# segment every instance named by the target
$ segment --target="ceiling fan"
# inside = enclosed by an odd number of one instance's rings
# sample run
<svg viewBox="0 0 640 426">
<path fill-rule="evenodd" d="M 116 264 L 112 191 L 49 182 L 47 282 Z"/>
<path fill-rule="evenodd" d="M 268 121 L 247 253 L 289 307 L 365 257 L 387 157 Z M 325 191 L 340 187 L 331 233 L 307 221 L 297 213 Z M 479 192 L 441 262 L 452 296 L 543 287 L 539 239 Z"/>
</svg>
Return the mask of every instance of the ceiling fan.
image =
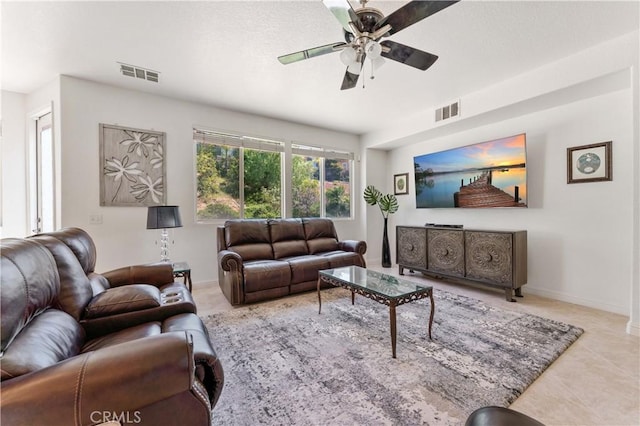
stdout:
<svg viewBox="0 0 640 426">
<path fill-rule="evenodd" d="M 365 63 L 365 59 L 370 59 L 372 71 L 384 63 L 384 57 L 421 70 L 426 70 L 437 60 L 438 56 L 389 40 L 378 42 L 383 37 L 388 37 L 413 24 L 450 6 L 460 0 L 413 0 L 393 12 L 385 17 L 382 12 L 377 9 L 365 6 L 368 0 L 360 0 L 361 8 L 354 10 L 348 0 L 323 0 L 323 4 L 327 7 L 342 25 L 346 42 L 337 42 L 292 53 L 277 58 L 284 65 L 331 53 L 341 51 L 340 58 L 347 68 L 340 90 L 350 89 L 356 86 L 360 74 Z"/>
</svg>

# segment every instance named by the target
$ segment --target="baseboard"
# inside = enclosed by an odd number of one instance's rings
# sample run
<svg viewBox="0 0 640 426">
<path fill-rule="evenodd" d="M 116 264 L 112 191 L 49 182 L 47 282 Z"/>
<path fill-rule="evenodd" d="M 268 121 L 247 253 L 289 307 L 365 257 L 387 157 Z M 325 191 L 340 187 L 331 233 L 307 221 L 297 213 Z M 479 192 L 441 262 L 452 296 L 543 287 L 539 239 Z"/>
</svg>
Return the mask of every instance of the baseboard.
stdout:
<svg viewBox="0 0 640 426">
<path fill-rule="evenodd" d="M 629 308 L 605 303 L 599 300 L 595 300 L 577 297 L 558 292 L 541 289 L 524 285 L 523 290 L 524 292 L 560 301 L 580 305 L 625 316 L 629 317 Z"/>
<path fill-rule="evenodd" d="M 640 337 L 640 324 L 636 323 L 632 323 L 631 320 L 627 323 L 626 330 L 626 332 L 631 335 Z"/>
</svg>

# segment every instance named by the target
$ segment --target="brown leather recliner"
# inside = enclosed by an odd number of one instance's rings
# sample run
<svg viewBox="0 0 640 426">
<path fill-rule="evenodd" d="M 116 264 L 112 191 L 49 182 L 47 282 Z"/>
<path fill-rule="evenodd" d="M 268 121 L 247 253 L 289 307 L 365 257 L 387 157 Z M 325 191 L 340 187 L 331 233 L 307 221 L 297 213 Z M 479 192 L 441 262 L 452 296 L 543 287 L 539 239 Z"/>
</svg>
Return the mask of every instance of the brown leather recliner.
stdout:
<svg viewBox="0 0 640 426">
<path fill-rule="evenodd" d="M 0 247 L 1 352 L 0 423 L 10 425 L 92 425 L 115 419 L 127 419 L 141 425 L 178 424 L 211 425 L 212 408 L 217 401 L 223 387 L 223 371 L 202 321 L 194 313 L 182 313 L 158 319 L 157 312 L 144 321 L 141 316 L 134 316 L 134 323 L 126 324 L 124 311 L 119 319 L 104 328 L 94 327 L 90 338 L 76 316 L 78 311 L 68 300 L 63 301 L 58 270 L 54 256 L 39 238 L 2 240 Z M 72 275 L 70 269 L 63 274 Z"/>
<path fill-rule="evenodd" d="M 43 244 L 53 255 L 57 265 L 61 285 L 59 301 L 64 310 L 71 314 L 83 327 L 89 337 L 105 333 L 152 320 L 161 320 L 180 313 L 197 313 L 196 305 L 190 293 L 184 284 L 174 281 L 171 264 L 136 265 L 124 267 L 101 274 L 95 273 L 96 249 L 94 242 L 87 232 L 79 228 L 65 228 L 60 230 L 36 235 L 29 237 Z"/>
</svg>

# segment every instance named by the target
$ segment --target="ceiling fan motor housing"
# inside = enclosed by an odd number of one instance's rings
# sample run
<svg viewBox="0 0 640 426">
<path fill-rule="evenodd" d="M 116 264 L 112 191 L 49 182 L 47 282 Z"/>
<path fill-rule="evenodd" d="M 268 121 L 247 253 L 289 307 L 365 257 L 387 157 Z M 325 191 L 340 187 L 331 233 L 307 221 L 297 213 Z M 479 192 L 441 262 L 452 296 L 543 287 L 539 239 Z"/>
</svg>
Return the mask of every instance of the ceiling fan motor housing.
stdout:
<svg viewBox="0 0 640 426">
<path fill-rule="evenodd" d="M 359 19 L 361 25 L 356 24 L 361 33 L 374 33 L 376 25 L 384 16 L 380 10 L 373 8 L 362 8 L 355 11 L 355 12 Z M 355 35 L 343 29 L 345 39 L 348 43 L 352 43 L 355 39 Z"/>
</svg>

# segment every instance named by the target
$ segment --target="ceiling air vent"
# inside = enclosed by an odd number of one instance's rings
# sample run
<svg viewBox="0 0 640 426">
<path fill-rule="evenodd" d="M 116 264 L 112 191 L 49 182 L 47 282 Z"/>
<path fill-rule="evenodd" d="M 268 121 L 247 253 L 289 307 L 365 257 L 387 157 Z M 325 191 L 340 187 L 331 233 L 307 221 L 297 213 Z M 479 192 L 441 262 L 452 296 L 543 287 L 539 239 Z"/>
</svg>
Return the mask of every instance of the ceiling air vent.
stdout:
<svg viewBox="0 0 640 426">
<path fill-rule="evenodd" d="M 127 64 L 119 63 L 121 72 L 124 76 L 138 78 L 157 83 L 159 82 L 159 74 L 158 72 Z"/>
<path fill-rule="evenodd" d="M 459 100 L 440 108 L 436 109 L 435 114 L 435 120 L 436 122 L 449 119 L 460 115 L 460 102 Z"/>
</svg>

